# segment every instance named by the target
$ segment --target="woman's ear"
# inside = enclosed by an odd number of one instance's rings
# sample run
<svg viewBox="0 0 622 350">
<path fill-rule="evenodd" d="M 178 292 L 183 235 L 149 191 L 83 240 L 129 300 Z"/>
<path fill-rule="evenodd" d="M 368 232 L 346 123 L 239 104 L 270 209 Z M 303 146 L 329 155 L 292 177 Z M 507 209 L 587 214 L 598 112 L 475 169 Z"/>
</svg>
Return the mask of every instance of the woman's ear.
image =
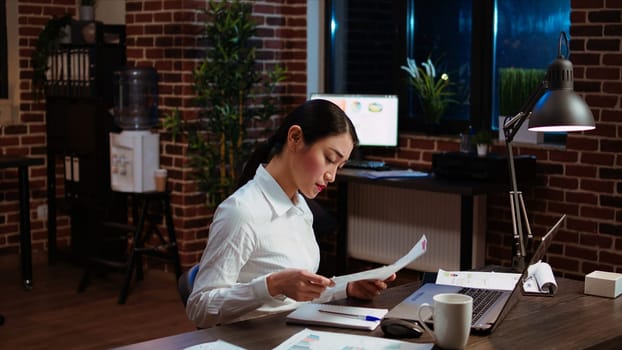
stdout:
<svg viewBox="0 0 622 350">
<path fill-rule="evenodd" d="M 294 125 L 289 128 L 288 132 L 287 143 L 292 147 L 294 147 L 294 150 L 301 145 L 305 144 L 304 143 L 303 137 L 302 130 L 299 125 Z"/>
</svg>

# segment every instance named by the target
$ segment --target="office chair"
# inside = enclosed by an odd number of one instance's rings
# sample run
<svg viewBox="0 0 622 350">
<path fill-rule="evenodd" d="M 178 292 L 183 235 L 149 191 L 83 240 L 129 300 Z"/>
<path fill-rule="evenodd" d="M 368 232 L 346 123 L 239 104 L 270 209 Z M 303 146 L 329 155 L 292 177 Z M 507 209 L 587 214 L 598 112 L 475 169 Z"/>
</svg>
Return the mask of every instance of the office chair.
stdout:
<svg viewBox="0 0 622 350">
<path fill-rule="evenodd" d="M 317 236 L 326 233 L 331 233 L 338 228 L 338 222 L 336 218 L 332 215 L 321 205 L 317 201 L 313 199 L 309 199 L 305 197 L 305 199 L 312 213 L 314 218 L 313 223 L 313 229 Z"/>
<path fill-rule="evenodd" d="M 178 292 L 185 307 L 189 296 L 192 291 L 194 283 L 197 273 L 199 269 L 199 264 L 196 264 L 186 271 L 179 277 L 178 282 Z"/>
</svg>

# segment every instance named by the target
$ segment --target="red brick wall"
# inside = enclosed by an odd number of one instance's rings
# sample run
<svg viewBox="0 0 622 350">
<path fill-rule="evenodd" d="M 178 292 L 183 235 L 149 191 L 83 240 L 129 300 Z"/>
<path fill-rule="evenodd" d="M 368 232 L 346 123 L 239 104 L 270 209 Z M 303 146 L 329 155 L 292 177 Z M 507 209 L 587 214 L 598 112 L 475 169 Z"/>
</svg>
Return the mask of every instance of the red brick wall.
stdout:
<svg viewBox="0 0 622 350">
<path fill-rule="evenodd" d="M 569 135 L 567 147 L 528 146 L 518 145 L 514 149 L 521 154 L 535 154 L 538 159 L 538 185 L 526 193 L 526 204 L 535 235 L 540 236 L 563 213 L 568 214 L 568 219 L 551 251 L 550 260 L 556 271 L 567 276 L 580 276 L 596 268 L 622 272 L 622 204 L 622 109 L 620 100 L 622 55 L 620 51 L 622 0 L 573 0 L 572 5 L 571 49 L 575 72 L 575 86 L 591 107 L 597 122 L 596 131 Z M 202 9 L 206 7 L 207 0 L 127 0 L 128 59 L 131 64 L 156 67 L 160 74 L 160 105 L 162 115 L 177 107 L 186 119 L 195 118 L 196 110 L 192 107 L 191 72 L 202 51 L 195 37 L 202 24 Z M 51 0 L 31 1 L 19 0 L 19 17 L 21 109 L 19 122 L 15 125 L 0 127 L 0 148 L 2 152 L 43 156 L 45 151 L 45 120 L 42 105 L 33 103 L 30 93 L 30 74 L 29 59 L 35 39 L 51 14 L 75 13 L 77 0 Z M 259 35 L 265 47 L 258 54 L 264 64 L 281 63 L 289 68 L 289 78 L 282 89 L 288 107 L 302 101 L 305 96 L 306 66 L 306 9 L 304 0 L 289 1 L 254 1 L 254 13 L 260 26 Z M 203 207 L 203 196 L 197 193 L 186 164 L 184 143 L 173 143 L 167 133 L 161 133 L 161 164 L 170 171 L 176 229 L 178 233 L 183 262 L 187 266 L 198 260 L 206 241 L 211 214 Z M 400 149 L 394 156 L 382 158 L 397 164 L 410 166 L 416 169 L 429 170 L 432 152 L 459 149 L 456 137 L 430 137 L 403 133 L 400 138 Z M 509 263 L 512 243 L 508 200 L 505 194 L 490 198 L 489 207 L 487 262 L 492 263 Z M 15 171 L 0 171 L 0 255 L 16 254 L 18 250 L 18 210 Z M 45 166 L 31 169 L 31 212 L 34 251 L 46 251 L 47 232 L 44 221 L 36 218 L 34 209 L 45 202 Z M 60 245 L 67 243 L 67 218 L 59 220 Z M 497 145 L 495 151 L 504 152 L 503 145 Z"/>
<path fill-rule="evenodd" d="M 549 150 L 543 158 L 542 170 L 543 184 L 549 186 L 540 188 L 536 194 L 536 198 L 543 198 L 532 205 L 534 212 L 545 211 L 548 215 L 536 214 L 534 221 L 538 224 L 547 224 L 551 217 L 564 213 L 569 214 L 569 218 L 550 259 L 552 266 L 569 274 L 585 274 L 595 269 L 622 272 L 622 156 L 622 107 L 620 102 L 622 63 L 621 47 L 622 39 L 622 1 L 610 0 L 601 1 L 573 0 L 571 18 L 571 50 L 575 68 L 576 90 L 580 91 L 593 111 L 597 130 L 585 133 L 569 135 L 566 151 Z"/>
<path fill-rule="evenodd" d="M 574 0 L 572 5 L 570 37 L 571 55 L 574 67 L 575 89 L 586 101 L 591 108 L 596 122 L 596 130 L 582 133 L 569 133 L 566 148 L 544 147 L 519 147 L 517 151 L 522 154 L 535 154 L 537 158 L 538 184 L 529 194 L 526 204 L 535 235 L 541 236 L 563 213 L 568 215 L 566 222 L 550 250 L 549 261 L 557 272 L 566 276 L 579 277 L 596 269 L 622 272 L 622 153 L 622 111 L 620 102 L 622 63 L 621 47 L 622 31 L 622 1 Z M 489 207 L 488 257 L 493 261 L 498 261 L 508 256 L 512 236 L 503 233 L 511 230 L 507 207 L 509 199 L 505 196 L 493 199 Z"/>
</svg>

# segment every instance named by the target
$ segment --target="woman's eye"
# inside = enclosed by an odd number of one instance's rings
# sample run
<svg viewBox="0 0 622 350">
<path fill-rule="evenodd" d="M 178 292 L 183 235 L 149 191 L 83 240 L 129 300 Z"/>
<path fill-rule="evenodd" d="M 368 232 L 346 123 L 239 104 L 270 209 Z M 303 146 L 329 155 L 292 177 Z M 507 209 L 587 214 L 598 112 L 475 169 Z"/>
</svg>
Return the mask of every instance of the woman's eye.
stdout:
<svg viewBox="0 0 622 350">
<path fill-rule="evenodd" d="M 335 162 L 335 160 L 334 160 L 329 157 L 325 157 L 325 158 L 327 162 L 327 163 L 334 164 Z"/>
</svg>

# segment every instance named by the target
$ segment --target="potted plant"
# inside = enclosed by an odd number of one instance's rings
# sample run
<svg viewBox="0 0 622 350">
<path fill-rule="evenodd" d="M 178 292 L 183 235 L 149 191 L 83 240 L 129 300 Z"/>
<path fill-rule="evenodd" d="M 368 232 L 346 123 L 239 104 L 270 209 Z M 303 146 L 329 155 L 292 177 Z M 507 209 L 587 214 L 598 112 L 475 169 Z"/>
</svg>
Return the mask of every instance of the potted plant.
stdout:
<svg viewBox="0 0 622 350">
<path fill-rule="evenodd" d="M 204 59 L 193 71 L 194 83 L 193 87 L 197 95 L 196 101 L 201 109 L 199 119 L 192 121 L 184 121 L 177 110 L 164 117 L 163 126 L 172 133 L 173 141 L 181 133 L 187 136 L 189 163 L 197 180 L 199 189 L 207 194 L 207 204 L 211 207 L 215 206 L 234 190 L 239 171 L 254 144 L 246 142 L 246 128 L 252 122 L 261 130 L 262 121 L 266 121 L 278 112 L 274 90 L 277 84 L 284 79 L 286 71 L 278 65 L 268 72 L 261 72 L 256 61 L 255 40 L 256 25 L 252 18 L 252 4 L 236 0 L 232 2 L 220 2 L 210 1 L 206 11 L 205 34 L 207 45 Z"/>
<path fill-rule="evenodd" d="M 489 147 L 493 144 L 493 138 L 492 133 L 487 130 L 483 129 L 476 132 L 472 137 L 470 141 L 476 145 L 477 151 L 478 156 L 486 156 L 488 152 Z"/>
<path fill-rule="evenodd" d="M 452 84 L 447 73 L 442 73 L 437 76 L 436 67 L 430 58 L 419 67 L 414 59 L 407 58 L 407 65 L 400 67 L 409 74 L 408 81 L 418 95 L 424 117 L 427 124 L 438 125 L 448 105 L 459 102 L 453 98 L 454 93 L 446 89 Z"/>
</svg>

